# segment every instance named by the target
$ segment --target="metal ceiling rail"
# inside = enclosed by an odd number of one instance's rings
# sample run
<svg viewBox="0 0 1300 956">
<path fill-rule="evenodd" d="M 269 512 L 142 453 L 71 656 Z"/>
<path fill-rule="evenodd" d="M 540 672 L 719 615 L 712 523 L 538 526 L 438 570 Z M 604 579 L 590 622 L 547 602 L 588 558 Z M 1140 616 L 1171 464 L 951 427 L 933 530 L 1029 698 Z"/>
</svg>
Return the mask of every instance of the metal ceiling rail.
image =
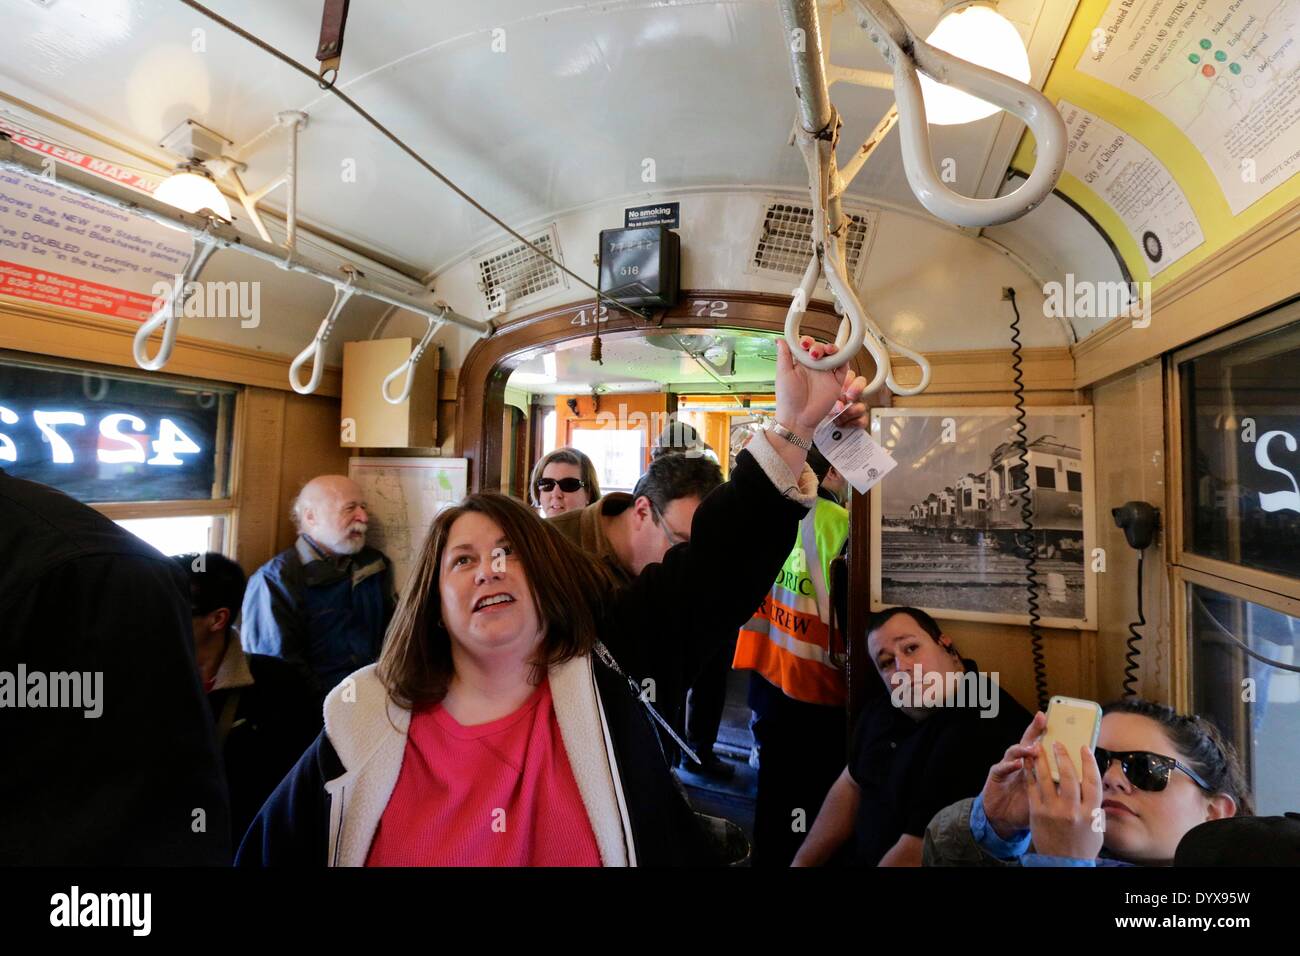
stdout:
<svg viewBox="0 0 1300 956">
<path fill-rule="evenodd" d="M 792 140 L 798 144 L 808 170 L 813 211 L 814 253 L 786 316 L 785 336 L 797 361 L 816 370 L 841 367 L 864 346 L 876 362 L 876 374 L 867 391 L 886 385 L 898 395 L 916 395 L 928 387 L 932 371 L 924 356 L 887 339 L 862 306 L 849 278 L 844 245 L 848 225 L 841 208 L 841 195 L 892 128 L 899 124 L 905 174 L 918 200 L 936 217 L 961 226 L 977 228 L 1007 222 L 1027 214 L 1052 192 L 1065 165 L 1066 130 L 1057 110 L 1045 96 L 1031 87 L 938 50 L 917 37 L 886 0 L 853 0 L 856 18 L 893 72 L 883 73 L 839 67 L 825 62 L 816 0 L 779 0 L 799 110 Z M 935 171 L 918 70 L 938 81 L 976 96 L 1024 120 L 1035 134 L 1038 150 L 1035 168 L 1024 184 L 1008 195 L 992 199 L 972 199 L 944 187 Z M 829 85 L 839 81 L 894 91 L 896 99 L 845 168 L 838 168 L 835 153 L 842 121 L 830 100 Z M 815 360 L 798 346 L 800 323 L 820 274 L 824 273 L 843 319 L 836 339 L 837 353 Z M 890 347 L 920 365 L 921 378 L 917 386 L 902 387 L 893 376 Z"/>
<path fill-rule="evenodd" d="M 492 335 L 494 324 L 462 316 L 443 304 L 390 290 L 356 270 L 335 270 L 269 242 L 243 234 L 219 217 L 188 213 L 124 186 L 99 179 L 73 166 L 60 164 L 53 182 L 63 188 L 116 209 L 189 234 L 197 245 L 186 272 L 196 274 L 214 249 L 228 249 L 248 255 L 288 271 L 305 274 L 331 285 L 339 295 L 368 297 L 441 323 L 446 322 L 474 332 L 481 337 Z M 135 354 L 141 366 L 155 371 L 167 363 L 175 342 L 179 320 L 177 307 L 183 300 L 185 282 L 138 332 Z M 21 148 L 0 132 L 0 169 L 38 177 L 49 182 L 41 157 Z M 161 325 L 164 339 L 159 354 L 149 360 L 145 354 L 145 339 Z"/>
</svg>

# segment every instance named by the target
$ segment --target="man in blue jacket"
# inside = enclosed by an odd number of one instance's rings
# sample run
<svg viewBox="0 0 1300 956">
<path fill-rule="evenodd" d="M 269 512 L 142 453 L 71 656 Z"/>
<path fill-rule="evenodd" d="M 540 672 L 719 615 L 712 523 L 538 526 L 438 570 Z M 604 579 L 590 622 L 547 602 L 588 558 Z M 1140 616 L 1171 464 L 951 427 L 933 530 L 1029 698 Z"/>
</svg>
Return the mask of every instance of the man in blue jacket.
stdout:
<svg viewBox="0 0 1300 956">
<path fill-rule="evenodd" d="M 250 576 L 242 610 L 242 640 L 245 651 L 279 657 L 295 665 L 322 698 L 348 674 L 376 660 L 395 605 L 391 566 L 386 556 L 365 544 L 369 515 L 361 488 L 346 476 L 326 475 L 308 481 L 293 504 L 292 515 L 299 534 L 293 546 L 274 557 Z"/>
</svg>

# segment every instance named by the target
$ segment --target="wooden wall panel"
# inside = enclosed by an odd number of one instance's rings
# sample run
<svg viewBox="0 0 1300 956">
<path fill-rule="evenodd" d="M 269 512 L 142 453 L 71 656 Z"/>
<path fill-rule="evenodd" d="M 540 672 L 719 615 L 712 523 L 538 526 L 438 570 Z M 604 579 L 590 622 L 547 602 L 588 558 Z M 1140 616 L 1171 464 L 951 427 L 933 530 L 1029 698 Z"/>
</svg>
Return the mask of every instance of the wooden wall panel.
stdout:
<svg viewBox="0 0 1300 956">
<path fill-rule="evenodd" d="M 315 476 L 326 474 L 347 474 L 350 452 L 339 445 L 341 405 L 340 400 L 290 394 L 286 398 L 283 449 L 283 462 L 277 496 L 277 551 L 289 547 L 297 536 L 288 515 L 293 499 L 305 483 Z"/>
<path fill-rule="evenodd" d="M 243 395 L 245 437 L 237 478 L 237 540 L 236 559 L 249 574 L 272 556 L 290 546 L 296 536 L 288 511 L 295 495 L 307 481 L 319 474 L 346 474 L 349 453 L 338 445 L 340 405 L 339 400 L 249 387 Z"/>
<path fill-rule="evenodd" d="M 1130 500 L 1143 500 L 1160 509 L 1163 529 L 1167 521 L 1169 503 L 1165 479 L 1165 416 L 1162 367 L 1158 361 L 1140 367 L 1093 389 L 1097 468 L 1098 546 L 1105 550 L 1106 571 L 1098 577 L 1098 666 L 1099 694 L 1104 699 L 1121 695 L 1129 623 L 1137 619 L 1136 569 L 1138 557 L 1112 519 L 1110 509 Z M 1143 596 L 1147 625 L 1142 628 L 1137 688 L 1141 696 L 1172 703 L 1173 680 L 1170 642 L 1173 638 L 1164 530 L 1145 553 Z"/>
<path fill-rule="evenodd" d="M 0 297 L 0 348 L 117 366 L 138 371 L 131 348 L 139 323 L 17 301 Z M 179 333 L 173 354 L 162 373 L 289 391 L 288 369 L 293 358 L 190 336 Z M 341 368 L 326 366 L 316 394 L 330 396 L 341 394 Z M 159 334 L 150 339 L 149 354 L 156 354 Z"/>
<path fill-rule="evenodd" d="M 239 466 L 235 478 L 237 519 L 235 559 L 249 574 L 278 551 L 280 496 L 283 466 L 286 393 L 262 388 L 247 388 L 241 398 L 244 442 L 238 458 Z"/>
</svg>

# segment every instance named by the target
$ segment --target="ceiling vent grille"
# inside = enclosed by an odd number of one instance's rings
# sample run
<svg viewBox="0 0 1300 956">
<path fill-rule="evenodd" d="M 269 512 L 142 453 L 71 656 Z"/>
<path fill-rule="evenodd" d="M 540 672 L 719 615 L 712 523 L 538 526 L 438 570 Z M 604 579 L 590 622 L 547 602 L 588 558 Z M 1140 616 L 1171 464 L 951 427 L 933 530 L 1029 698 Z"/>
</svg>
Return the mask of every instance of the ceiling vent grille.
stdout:
<svg viewBox="0 0 1300 956">
<path fill-rule="evenodd" d="M 504 311 L 568 286 L 563 273 L 556 264 L 540 255 L 527 245 L 521 243 L 504 248 L 478 260 L 479 286 L 489 313 Z M 562 262 L 557 237 L 553 226 L 540 234 L 530 237 L 533 244 L 553 259 Z"/>
<path fill-rule="evenodd" d="M 774 201 L 768 203 L 756 235 L 749 267 L 751 272 L 801 277 L 806 269 L 813 253 L 811 237 L 814 211 L 809 207 L 786 201 Z M 871 211 L 852 213 L 846 210 L 849 221 L 846 256 L 849 273 L 856 284 L 860 279 L 876 225 L 876 214 Z"/>
</svg>

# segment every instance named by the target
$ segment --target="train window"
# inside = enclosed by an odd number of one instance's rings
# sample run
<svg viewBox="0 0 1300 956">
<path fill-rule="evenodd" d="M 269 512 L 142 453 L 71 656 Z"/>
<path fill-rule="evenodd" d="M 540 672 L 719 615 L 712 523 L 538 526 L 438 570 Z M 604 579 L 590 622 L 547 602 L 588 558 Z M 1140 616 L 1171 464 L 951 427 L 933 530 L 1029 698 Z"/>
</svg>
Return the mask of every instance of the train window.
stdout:
<svg viewBox="0 0 1300 956">
<path fill-rule="evenodd" d="M 63 364 L 39 363 L 6 352 L 0 355 L 0 466 L 14 476 L 46 484 L 93 506 L 163 552 L 224 550 L 226 531 L 233 508 L 230 484 L 235 388 Z"/>
<path fill-rule="evenodd" d="M 642 429 L 624 430 L 589 428 L 573 428 L 570 435 L 572 446 L 586 454 L 593 462 L 602 491 L 631 491 L 644 469 L 644 459 L 647 442 L 645 433 Z"/>
<path fill-rule="evenodd" d="M 1300 778 L 1295 773 L 1295 741 L 1300 738 L 1300 673 L 1275 666 L 1273 662 L 1293 667 L 1300 663 L 1300 619 L 1275 609 L 1198 584 L 1188 584 L 1188 619 L 1192 651 L 1192 710 L 1211 719 L 1233 741 L 1246 765 L 1258 813 L 1266 815 L 1280 813 L 1300 805 Z"/>
<path fill-rule="evenodd" d="M 1300 534 L 1300 456 L 1300 383 L 1293 372 L 1300 361 L 1300 323 L 1293 323 L 1202 353 L 1179 364 L 1183 421 L 1184 549 L 1195 555 L 1290 577 L 1300 577 L 1300 551 L 1288 545 Z"/>
<path fill-rule="evenodd" d="M 225 520 L 223 516 L 213 515 L 127 519 L 120 519 L 116 523 L 165 554 L 170 555 L 222 550 Z"/>
<path fill-rule="evenodd" d="M 1082 493 L 1083 488 L 1082 475 L 1080 471 L 1067 470 L 1067 487 L 1069 491 Z"/>
<path fill-rule="evenodd" d="M 234 389 L 156 380 L 95 370 L 38 364 L 0 356 L 0 465 L 12 475 L 50 485 L 83 502 L 199 501 L 225 498 L 228 494 Z"/>
<path fill-rule="evenodd" d="M 1056 489 L 1056 473 L 1051 467 L 1035 466 L 1037 485 L 1039 489 L 1052 490 Z"/>
<path fill-rule="evenodd" d="M 543 446 L 541 452 L 543 456 L 549 453 L 557 447 L 555 438 L 557 413 L 553 407 L 544 413 L 542 426 Z"/>
</svg>

